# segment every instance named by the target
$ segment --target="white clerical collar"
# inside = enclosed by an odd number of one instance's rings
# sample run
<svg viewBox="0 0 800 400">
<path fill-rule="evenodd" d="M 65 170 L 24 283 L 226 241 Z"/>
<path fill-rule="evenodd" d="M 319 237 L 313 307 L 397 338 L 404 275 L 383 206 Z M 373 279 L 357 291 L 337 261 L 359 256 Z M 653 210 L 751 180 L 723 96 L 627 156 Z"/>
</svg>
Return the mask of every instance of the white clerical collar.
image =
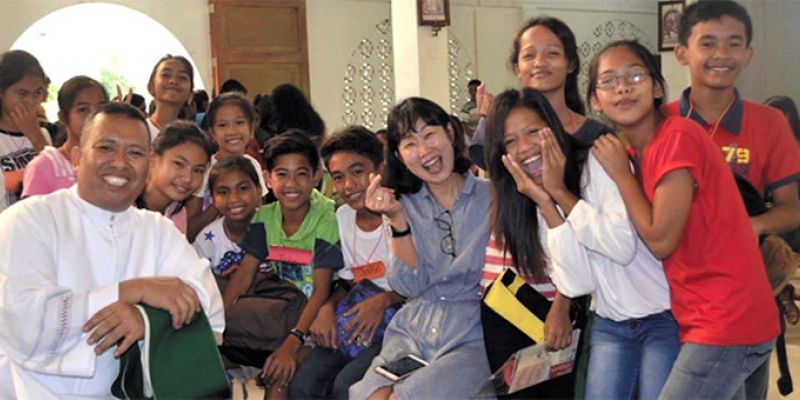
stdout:
<svg viewBox="0 0 800 400">
<path fill-rule="evenodd" d="M 98 207 L 82 198 L 77 191 L 78 184 L 75 184 L 68 189 L 83 213 L 96 224 L 101 227 L 108 227 L 112 225 L 129 222 L 132 206 L 121 212 L 114 212 Z"/>
</svg>

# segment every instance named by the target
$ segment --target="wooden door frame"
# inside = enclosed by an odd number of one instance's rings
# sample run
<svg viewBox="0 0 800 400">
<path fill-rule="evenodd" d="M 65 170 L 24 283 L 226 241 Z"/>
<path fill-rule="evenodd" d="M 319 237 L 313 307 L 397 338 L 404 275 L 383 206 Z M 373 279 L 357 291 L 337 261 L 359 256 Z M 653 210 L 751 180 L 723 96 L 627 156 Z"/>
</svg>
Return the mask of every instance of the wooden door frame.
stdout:
<svg viewBox="0 0 800 400">
<path fill-rule="evenodd" d="M 266 4 L 279 7 L 296 7 L 298 11 L 299 26 L 298 41 L 304 44 L 299 55 L 293 56 L 271 54 L 257 54 L 251 55 L 255 61 L 272 62 L 279 62 L 283 61 L 300 62 L 303 66 L 302 70 L 303 74 L 301 88 L 309 97 L 311 92 L 310 85 L 310 69 L 308 53 L 308 38 L 306 16 L 306 0 L 208 0 L 208 8 L 210 24 L 210 31 L 211 59 L 213 86 L 213 94 L 218 93 L 220 83 L 220 51 L 221 19 L 217 17 L 218 7 L 233 6 L 262 6 Z"/>
</svg>

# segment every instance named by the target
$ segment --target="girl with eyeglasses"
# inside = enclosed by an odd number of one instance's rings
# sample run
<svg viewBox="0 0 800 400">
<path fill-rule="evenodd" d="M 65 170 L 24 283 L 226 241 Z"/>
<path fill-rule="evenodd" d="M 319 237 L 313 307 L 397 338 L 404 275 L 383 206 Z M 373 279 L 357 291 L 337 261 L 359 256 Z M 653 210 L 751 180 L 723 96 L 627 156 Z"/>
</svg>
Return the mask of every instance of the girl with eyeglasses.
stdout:
<svg viewBox="0 0 800 400">
<path fill-rule="evenodd" d="M 688 119 L 663 116 L 659 108 L 665 94 L 665 83 L 650 52 L 636 41 L 620 41 L 609 45 L 592 61 L 587 98 L 594 109 L 602 112 L 619 127 L 631 144 L 629 151 L 637 168 L 634 174 L 630 169 L 628 154 L 617 137 L 605 136 L 597 140 L 592 151 L 619 191 L 631 220 L 647 248 L 663 262 L 670 291 L 671 308 L 679 327 L 680 350 L 659 398 L 744 398 L 744 380 L 767 359 L 779 330 L 778 317 L 757 242 L 733 176 L 720 151 L 703 128 Z"/>
<path fill-rule="evenodd" d="M 474 177 L 468 170 L 470 163 L 463 155 L 464 137 L 455 133 L 453 122 L 443 109 L 429 100 L 414 97 L 405 100 L 392 109 L 388 118 L 386 165 L 387 175 L 381 187 L 381 175 L 373 175 L 366 193 L 365 206 L 388 217 L 392 232 L 391 255 L 388 276 L 390 286 L 407 299 L 406 305 L 399 310 L 386 329 L 381 353 L 374 359 L 363 380 L 350 388 L 350 397 L 354 399 L 421 398 L 474 398 L 486 385 L 489 372 L 480 324 L 478 287 L 488 233 L 489 186 L 487 182 Z M 431 363 L 397 383 L 376 374 L 375 368 L 403 357 L 412 354 Z"/>
<path fill-rule="evenodd" d="M 527 282 L 526 293 L 517 296 L 526 308 L 544 324 L 544 342 L 549 349 L 561 349 L 571 344 L 573 319 L 576 327 L 583 328 L 583 312 L 569 308 L 584 295 L 592 294 L 596 316 L 592 326 L 586 398 L 657 398 L 678 350 L 677 326 L 669 311 L 669 293 L 661 264 L 637 237 L 617 188 L 587 147 L 565 132 L 556 113 L 542 93 L 531 89 L 507 91 L 498 96 L 489 117 L 486 157 L 492 190 L 491 228 L 493 236 L 488 249 L 483 276 L 485 285 L 500 275 L 493 285 L 501 284 L 509 268 Z M 519 330 L 490 302 L 490 286 L 482 307 L 484 331 L 491 366 L 496 369 L 512 353 L 535 342 Z M 512 398 L 558 398 L 573 397 L 574 374 L 569 374 L 512 394 Z"/>
</svg>

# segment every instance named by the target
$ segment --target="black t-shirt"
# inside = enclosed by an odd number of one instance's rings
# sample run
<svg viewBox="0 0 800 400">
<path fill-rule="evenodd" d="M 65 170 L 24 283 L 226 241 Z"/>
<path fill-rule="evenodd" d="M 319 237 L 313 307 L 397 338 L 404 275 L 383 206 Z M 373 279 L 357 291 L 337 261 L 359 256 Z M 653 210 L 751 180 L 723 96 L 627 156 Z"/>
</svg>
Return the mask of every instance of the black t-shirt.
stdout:
<svg viewBox="0 0 800 400">
<path fill-rule="evenodd" d="M 596 120 L 587 117 L 586 119 L 579 129 L 573 134 L 573 137 L 589 144 L 593 143 L 596 139 L 605 134 L 614 132 L 614 130 L 602 123 Z"/>
</svg>

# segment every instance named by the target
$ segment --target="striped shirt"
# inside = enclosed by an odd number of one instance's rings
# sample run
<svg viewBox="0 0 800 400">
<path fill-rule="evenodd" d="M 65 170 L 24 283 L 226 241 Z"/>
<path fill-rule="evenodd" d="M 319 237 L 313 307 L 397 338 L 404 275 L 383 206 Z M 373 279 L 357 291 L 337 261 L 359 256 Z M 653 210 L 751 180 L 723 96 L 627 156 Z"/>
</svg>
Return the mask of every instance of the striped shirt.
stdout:
<svg viewBox="0 0 800 400">
<path fill-rule="evenodd" d="M 486 248 L 485 261 L 481 274 L 480 292 L 483 293 L 486 287 L 490 284 L 506 269 L 510 269 L 524 280 L 535 290 L 552 302 L 556 294 L 556 287 L 549 278 L 542 282 L 537 282 L 533 277 L 521 275 L 515 267 L 511 254 L 497 244 L 493 235 L 490 238 Z"/>
<path fill-rule="evenodd" d="M 46 146 L 27 166 L 24 173 L 22 197 L 48 194 L 62 188 L 67 188 L 73 185 L 76 179 L 75 172 L 70 162 L 59 149 L 51 146 Z"/>
</svg>

